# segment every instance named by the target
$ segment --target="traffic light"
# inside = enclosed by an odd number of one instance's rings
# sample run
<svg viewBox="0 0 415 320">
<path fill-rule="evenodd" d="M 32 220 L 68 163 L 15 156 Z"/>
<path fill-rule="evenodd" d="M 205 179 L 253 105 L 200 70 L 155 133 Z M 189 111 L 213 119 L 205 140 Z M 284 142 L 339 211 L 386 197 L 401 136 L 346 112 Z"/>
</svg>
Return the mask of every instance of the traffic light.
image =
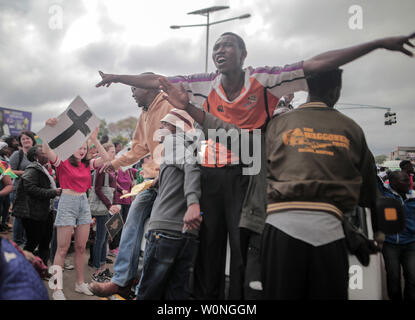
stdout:
<svg viewBox="0 0 415 320">
<path fill-rule="evenodd" d="M 385 120 L 384 124 L 386 125 L 390 125 L 395 124 L 397 123 L 396 118 L 396 114 L 394 111 L 393 113 L 388 111 L 389 112 L 386 112 L 384 116 L 385 116 Z"/>
</svg>

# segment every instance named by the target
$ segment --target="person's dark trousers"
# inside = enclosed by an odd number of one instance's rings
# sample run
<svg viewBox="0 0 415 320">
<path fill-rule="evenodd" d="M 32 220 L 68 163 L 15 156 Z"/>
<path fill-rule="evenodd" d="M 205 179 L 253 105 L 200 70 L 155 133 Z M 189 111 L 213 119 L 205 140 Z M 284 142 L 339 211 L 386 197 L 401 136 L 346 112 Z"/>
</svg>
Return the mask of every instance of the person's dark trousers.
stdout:
<svg viewBox="0 0 415 320">
<path fill-rule="evenodd" d="M 52 236 L 53 226 L 53 218 L 52 214 L 49 214 L 47 220 L 43 221 L 39 221 L 31 219 L 26 218 L 22 218 L 22 223 L 26 231 L 27 239 L 24 249 L 33 253 L 38 246 L 39 256 L 41 258 L 45 265 L 47 265 L 49 257 L 49 247 Z"/>
<path fill-rule="evenodd" d="M 181 234 L 180 232 L 157 230 L 151 230 L 146 235 L 147 242 L 144 255 L 143 269 L 137 290 L 137 300 L 187 300 L 190 296 L 189 282 L 191 269 L 198 246 L 198 242 L 195 236 L 188 234 Z"/>
<path fill-rule="evenodd" d="M 408 244 L 395 244 L 384 242 L 382 251 L 385 263 L 387 282 L 387 291 L 390 300 L 402 300 L 403 297 L 406 300 L 415 300 L 415 241 Z M 402 298 L 401 277 L 401 266 L 402 268 L 405 281 L 404 294 Z"/>
<path fill-rule="evenodd" d="M 12 239 L 17 245 L 24 245 L 26 242 L 26 236 L 25 231 L 20 218 L 16 217 L 14 217 L 14 219 L 12 229 L 13 236 Z M 10 203 L 14 203 L 16 193 L 15 188 L 11 194 L 10 192 Z"/>
<path fill-rule="evenodd" d="M 50 259 L 51 263 L 53 263 L 57 248 L 57 231 L 55 226 L 53 226 L 52 236 L 50 246 Z"/>
<path fill-rule="evenodd" d="M 21 218 L 15 217 L 14 216 L 13 228 L 12 226 L 13 237 L 13 241 L 18 245 L 23 245 L 26 243 L 27 239 L 26 235 L 25 230 L 22 223 Z"/>
<path fill-rule="evenodd" d="M 251 231 L 246 229 L 241 229 L 241 237 L 249 242 L 242 241 L 242 248 L 247 248 L 245 262 L 246 267 L 245 270 L 244 299 L 247 300 L 262 300 L 263 296 L 261 277 L 260 251 L 262 235 Z"/>
<path fill-rule="evenodd" d="M 53 263 L 57 248 L 57 230 L 55 226 L 53 225 L 56 218 L 56 211 L 55 209 L 52 213 L 52 233 L 52 237 L 50 243 L 50 256 L 49 258 L 51 263 L 53 264 Z"/>
<path fill-rule="evenodd" d="M 107 249 L 107 245 L 109 237 L 108 233 L 106 229 L 105 224 L 111 217 L 109 213 L 104 216 L 95 216 L 96 222 L 96 236 L 95 238 L 92 252 L 93 256 L 93 265 L 97 270 L 101 268 L 106 262 Z"/>
<path fill-rule="evenodd" d="M 114 238 L 109 244 L 109 249 L 112 250 L 118 248 L 120 242 L 122 231 L 122 229 Z M 124 223 L 125 223 L 131 205 L 127 204 L 122 204 L 120 213 Z"/>
<path fill-rule="evenodd" d="M 247 244 L 247 241 L 242 241 L 239 227 L 242 205 L 250 177 L 242 175 L 242 166 L 228 166 L 220 168 L 201 167 L 201 182 L 202 194 L 200 203 L 203 213 L 203 221 L 200 228 L 199 238 L 200 243 L 194 271 L 194 285 L 193 294 L 196 299 L 205 299 L 216 300 L 225 298 L 225 275 L 227 240 L 229 234 L 230 254 L 230 271 L 228 300 L 243 300 L 245 267 L 244 262 L 244 253 L 247 249 L 241 247 L 241 241 Z"/>
<path fill-rule="evenodd" d="M 290 236 L 278 229 L 266 223 L 263 235 L 261 249 L 261 258 L 262 280 L 264 299 L 269 300 L 346 300 L 348 297 L 348 273 L 349 265 L 345 239 L 341 239 L 322 246 L 315 247 L 307 243 Z"/>
<path fill-rule="evenodd" d="M 8 219 L 9 215 L 10 202 L 10 198 L 8 194 L 7 196 L 4 196 L 0 197 L 0 204 L 1 220 L 1 224 L 7 224 Z"/>
</svg>

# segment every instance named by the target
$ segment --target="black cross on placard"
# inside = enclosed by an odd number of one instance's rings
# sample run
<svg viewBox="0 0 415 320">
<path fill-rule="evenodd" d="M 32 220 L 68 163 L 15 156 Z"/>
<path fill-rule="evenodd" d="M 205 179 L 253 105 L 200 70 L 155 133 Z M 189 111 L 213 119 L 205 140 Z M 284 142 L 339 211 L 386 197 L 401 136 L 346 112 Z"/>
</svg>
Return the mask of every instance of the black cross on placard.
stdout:
<svg viewBox="0 0 415 320">
<path fill-rule="evenodd" d="M 73 110 L 69 109 L 67 113 L 68 117 L 73 121 L 73 124 L 67 129 L 51 141 L 49 145 L 51 149 L 55 149 L 72 137 L 77 131 L 81 131 L 86 137 L 91 131 L 90 128 L 85 123 L 92 117 L 92 113 L 87 109 L 81 116 L 77 116 Z"/>
</svg>

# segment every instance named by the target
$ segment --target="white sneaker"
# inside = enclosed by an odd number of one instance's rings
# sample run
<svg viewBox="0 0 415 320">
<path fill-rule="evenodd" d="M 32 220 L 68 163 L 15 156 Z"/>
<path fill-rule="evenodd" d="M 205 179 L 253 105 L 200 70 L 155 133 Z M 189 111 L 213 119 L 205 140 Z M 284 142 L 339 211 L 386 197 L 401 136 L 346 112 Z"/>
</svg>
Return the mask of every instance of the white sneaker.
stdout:
<svg viewBox="0 0 415 320">
<path fill-rule="evenodd" d="M 66 260 L 64 263 L 64 269 L 69 270 L 73 270 L 74 268 L 74 266 L 68 262 Z"/>
<path fill-rule="evenodd" d="M 55 290 L 52 295 L 53 300 L 66 300 L 66 299 L 62 290 Z"/>
<path fill-rule="evenodd" d="M 82 293 L 86 295 L 92 296 L 93 294 L 89 289 L 88 285 L 87 283 L 83 283 L 79 285 L 79 284 L 76 283 L 75 286 L 75 291 L 79 293 Z"/>
</svg>

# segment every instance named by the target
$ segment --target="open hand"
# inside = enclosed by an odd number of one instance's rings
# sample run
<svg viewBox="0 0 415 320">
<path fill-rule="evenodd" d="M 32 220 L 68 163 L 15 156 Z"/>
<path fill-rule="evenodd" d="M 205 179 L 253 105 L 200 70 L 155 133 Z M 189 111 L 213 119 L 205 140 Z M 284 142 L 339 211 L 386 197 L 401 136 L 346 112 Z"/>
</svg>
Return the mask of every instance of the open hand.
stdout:
<svg viewBox="0 0 415 320">
<path fill-rule="evenodd" d="M 118 75 L 110 74 L 106 74 L 101 71 L 99 71 L 99 73 L 102 79 L 99 83 L 96 84 L 96 87 L 99 87 L 104 86 L 109 87 L 112 83 L 116 83 L 119 82 Z"/>
<path fill-rule="evenodd" d="M 187 105 L 188 105 L 189 101 L 188 95 L 182 84 L 183 83 L 180 83 L 180 87 L 178 88 L 170 82 L 167 78 L 163 77 L 159 77 L 160 88 L 166 93 L 163 97 L 163 99 L 167 100 L 168 102 L 176 108 L 180 109 L 185 110 Z"/>
<path fill-rule="evenodd" d="M 403 53 L 408 56 L 412 57 L 413 53 L 405 48 L 404 46 L 405 44 L 413 48 L 415 47 L 409 40 L 415 38 L 415 33 L 410 34 L 412 35 L 406 36 L 392 37 L 381 39 L 381 44 L 383 48 L 394 51 L 399 51 Z"/>
<path fill-rule="evenodd" d="M 98 139 L 97 138 L 99 130 L 99 127 L 96 127 L 94 131 L 91 133 L 90 138 L 93 142 L 96 142 Z"/>
</svg>

